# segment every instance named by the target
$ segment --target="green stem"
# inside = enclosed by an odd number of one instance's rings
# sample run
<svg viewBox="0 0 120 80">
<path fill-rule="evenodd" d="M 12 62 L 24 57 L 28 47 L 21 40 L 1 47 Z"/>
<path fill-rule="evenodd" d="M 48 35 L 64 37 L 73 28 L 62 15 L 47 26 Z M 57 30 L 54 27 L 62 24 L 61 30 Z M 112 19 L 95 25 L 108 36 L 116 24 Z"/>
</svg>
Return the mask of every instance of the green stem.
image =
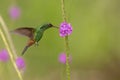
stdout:
<svg viewBox="0 0 120 80">
<path fill-rule="evenodd" d="M 63 21 L 67 22 L 65 21 L 67 21 L 66 17 L 65 6 L 64 8 L 65 2 L 64 0 L 61 0 L 61 7 L 62 11 Z"/>
<path fill-rule="evenodd" d="M 70 70 L 69 57 L 69 45 L 68 40 L 68 36 L 66 36 L 65 39 L 66 53 L 66 70 L 67 80 L 70 80 Z"/>
<path fill-rule="evenodd" d="M 0 29 L 0 34 L 5 45 L 9 54 L 11 61 L 17 73 L 20 80 L 23 80 L 22 76 L 19 70 L 18 69 L 14 59 L 14 55 L 13 57 L 12 52 L 10 48 L 6 38 L 1 28 Z M 1 16 L 0 17 L 0 23 L 3 24 L 4 22 Z"/>
<path fill-rule="evenodd" d="M 68 41 L 69 43 L 68 36 L 65 36 L 65 46 L 66 50 L 65 48 L 66 56 L 66 72 L 67 80 L 70 80 L 70 71 L 69 58 L 69 45 Z M 64 4 L 65 6 L 64 2 L 65 4 L 64 0 L 61 0 L 61 5 L 62 11 L 63 21 L 67 22 L 66 13 L 65 14 L 65 9 Z"/>
<path fill-rule="evenodd" d="M 2 17 L 0 15 L 0 22 L 2 26 L 3 30 L 4 31 L 7 38 L 7 40 L 10 45 L 13 55 L 16 60 L 17 57 L 16 50 L 13 44 L 13 42 L 11 36 L 7 27 Z"/>
</svg>

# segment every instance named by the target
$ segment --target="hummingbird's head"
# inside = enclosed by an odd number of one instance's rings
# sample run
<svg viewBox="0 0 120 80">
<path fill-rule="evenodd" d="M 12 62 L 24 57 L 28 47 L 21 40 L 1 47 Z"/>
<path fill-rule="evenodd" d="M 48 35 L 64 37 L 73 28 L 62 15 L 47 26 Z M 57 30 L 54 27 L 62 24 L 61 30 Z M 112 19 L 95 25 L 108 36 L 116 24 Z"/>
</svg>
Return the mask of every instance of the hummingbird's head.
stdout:
<svg viewBox="0 0 120 80">
<path fill-rule="evenodd" d="M 48 23 L 43 25 L 42 24 L 42 28 L 41 26 L 40 29 L 45 30 L 49 28 L 55 27 L 53 28 L 59 28 L 55 26 L 50 23 Z"/>
<path fill-rule="evenodd" d="M 50 23 L 46 24 L 50 27 L 52 27 L 54 26 Z"/>
<path fill-rule="evenodd" d="M 60 28 L 56 26 L 55 26 L 50 23 L 46 24 L 50 27 L 56 28 Z"/>
<path fill-rule="evenodd" d="M 53 25 L 50 23 L 46 23 L 48 24 L 44 24 L 39 28 L 42 29 L 44 30 L 45 29 L 51 28 Z"/>
</svg>

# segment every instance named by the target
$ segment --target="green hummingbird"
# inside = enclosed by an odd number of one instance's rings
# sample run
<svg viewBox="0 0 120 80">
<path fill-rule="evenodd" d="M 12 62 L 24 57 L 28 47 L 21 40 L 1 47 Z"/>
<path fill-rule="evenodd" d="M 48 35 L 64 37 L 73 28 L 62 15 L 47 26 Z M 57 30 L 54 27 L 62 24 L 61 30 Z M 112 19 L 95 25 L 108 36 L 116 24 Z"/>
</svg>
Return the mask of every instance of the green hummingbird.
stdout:
<svg viewBox="0 0 120 80">
<path fill-rule="evenodd" d="M 27 43 L 22 52 L 22 55 L 24 55 L 24 54 L 28 48 L 34 44 L 38 45 L 38 43 L 41 39 L 44 33 L 44 31 L 48 29 L 53 27 L 57 28 L 59 27 L 54 26 L 50 23 L 46 23 L 48 24 L 44 24 L 36 28 L 24 27 L 18 28 L 12 31 L 13 33 L 22 35 L 28 37 L 29 39 Z"/>
</svg>

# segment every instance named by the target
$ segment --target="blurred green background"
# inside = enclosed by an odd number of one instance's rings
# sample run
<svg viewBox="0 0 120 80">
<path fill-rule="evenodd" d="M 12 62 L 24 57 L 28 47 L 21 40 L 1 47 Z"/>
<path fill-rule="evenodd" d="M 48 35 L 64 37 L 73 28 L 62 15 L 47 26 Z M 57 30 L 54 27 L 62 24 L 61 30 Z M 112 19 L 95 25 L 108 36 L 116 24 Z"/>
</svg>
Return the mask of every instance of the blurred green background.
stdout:
<svg viewBox="0 0 120 80">
<path fill-rule="evenodd" d="M 68 21 L 72 24 L 73 28 L 73 32 L 71 36 L 69 38 L 70 52 L 72 56 L 71 71 L 71 80 L 120 80 L 120 0 L 65 0 L 66 15 L 67 15 Z M 23 79 L 26 80 L 65 80 L 66 78 L 65 69 L 65 65 L 58 62 L 58 55 L 63 52 L 64 52 L 65 49 L 64 44 L 64 39 L 59 36 L 59 31 L 53 28 L 46 31 L 42 39 L 39 43 L 38 47 L 33 46 L 28 50 L 24 56 L 23 56 L 26 61 L 26 69 L 23 75 Z M 42 24 L 50 22 L 51 23 L 57 26 L 62 22 L 61 5 L 61 1 L 59 0 L 52 0 L 48 1 L 40 0 L 0 0 L 0 13 L 4 19 L 7 26 L 8 26 L 9 30 L 14 30 L 15 28 L 27 26 L 36 27 Z M 13 67 L 13 66 L 10 61 L 9 64 L 0 63 L 0 80 L 19 80 L 16 72 Z M 25 46 L 28 39 L 25 37 L 20 36 L 12 34 L 12 38 L 18 55 L 20 55 L 21 52 L 24 47 Z M 8 10 L 11 5 L 12 5 L 15 4 L 21 8 L 21 15 L 19 19 L 15 21 L 11 20 L 9 16 Z M 0 49 L 1 49 L 5 48 L 4 44 L 1 38 L 0 39 Z"/>
</svg>

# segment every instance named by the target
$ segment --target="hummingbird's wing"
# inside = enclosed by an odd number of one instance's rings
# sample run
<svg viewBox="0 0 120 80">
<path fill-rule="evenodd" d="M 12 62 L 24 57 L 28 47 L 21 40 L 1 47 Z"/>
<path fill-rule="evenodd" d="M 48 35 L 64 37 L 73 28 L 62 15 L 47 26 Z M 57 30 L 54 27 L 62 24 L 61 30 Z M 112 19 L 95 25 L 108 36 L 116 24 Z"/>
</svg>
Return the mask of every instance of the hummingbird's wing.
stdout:
<svg viewBox="0 0 120 80">
<path fill-rule="evenodd" d="M 34 37 L 35 28 L 21 27 L 23 28 L 18 28 L 10 32 L 14 32 L 13 33 L 21 35 L 26 36 L 31 39 L 35 38 Z"/>
</svg>

